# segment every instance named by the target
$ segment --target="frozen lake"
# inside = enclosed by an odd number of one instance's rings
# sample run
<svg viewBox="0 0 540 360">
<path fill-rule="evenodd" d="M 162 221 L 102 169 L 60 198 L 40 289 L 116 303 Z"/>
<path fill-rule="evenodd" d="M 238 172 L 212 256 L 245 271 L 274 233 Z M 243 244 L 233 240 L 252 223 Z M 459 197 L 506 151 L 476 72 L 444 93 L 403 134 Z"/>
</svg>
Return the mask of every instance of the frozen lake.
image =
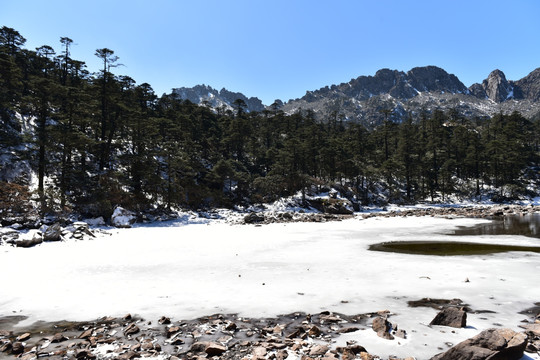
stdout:
<svg viewBox="0 0 540 360">
<path fill-rule="evenodd" d="M 445 256 L 415 255 L 369 251 L 369 245 L 390 241 L 460 241 L 531 246 L 540 246 L 537 238 L 509 235 L 481 235 L 447 236 L 459 226 L 472 226 L 487 220 L 426 218 L 382 218 L 354 219 L 339 222 L 279 224 L 259 226 L 244 225 L 167 223 L 162 225 L 110 230 L 112 236 L 102 236 L 90 241 L 47 243 L 28 249 L 0 246 L 0 272 L 3 276 L 0 298 L 0 316 L 27 315 L 26 324 L 39 320 L 89 320 L 107 315 L 121 316 L 129 312 L 155 321 L 164 314 L 178 320 L 218 313 L 236 313 L 248 317 L 271 316 L 299 311 L 315 313 L 325 310 L 350 314 L 389 310 L 394 314 L 390 319 L 408 332 L 408 340 L 390 341 L 379 338 L 370 330 L 343 336 L 338 342 L 353 338 L 366 347 L 371 354 L 428 357 L 439 352 L 438 347 L 449 341 L 455 344 L 487 328 L 501 326 L 519 330 L 518 326 L 527 316 L 519 313 L 540 301 L 540 288 L 537 284 L 540 273 L 540 253 L 517 252 L 468 256 Z M 425 297 L 450 299 L 460 298 L 474 310 L 488 310 L 492 312 L 468 315 L 468 328 L 456 330 L 427 326 L 437 312 L 431 308 L 408 308 L 407 302 Z"/>
</svg>

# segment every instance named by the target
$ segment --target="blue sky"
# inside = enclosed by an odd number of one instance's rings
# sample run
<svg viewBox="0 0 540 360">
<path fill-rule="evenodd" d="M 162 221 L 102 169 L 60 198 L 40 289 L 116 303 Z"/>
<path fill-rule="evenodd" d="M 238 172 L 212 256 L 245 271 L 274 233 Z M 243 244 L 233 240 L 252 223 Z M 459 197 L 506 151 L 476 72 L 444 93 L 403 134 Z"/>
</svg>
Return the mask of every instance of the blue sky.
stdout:
<svg viewBox="0 0 540 360">
<path fill-rule="evenodd" d="M 0 0 L 0 25 L 15 28 L 27 39 L 26 48 L 32 49 L 47 44 L 61 52 L 59 37 L 66 36 L 74 40 L 72 55 L 77 60 L 85 61 L 90 71 L 99 70 L 99 59 L 93 55 L 96 49 L 106 47 L 113 50 L 124 66 L 115 69 L 115 74 L 131 76 L 138 83 L 149 82 L 159 96 L 177 87 L 207 84 L 219 90 L 223 87 L 262 99 L 266 105 L 277 99 L 287 100 L 303 96 L 307 90 L 348 81 L 361 75 L 373 75 L 378 69 L 387 68 L 406 71 L 416 66 L 436 65 L 457 76 L 467 86 L 483 80 L 494 69 L 501 69 L 509 80 L 518 80 L 540 66 L 540 0 L 449 0 L 445 1 L 429 0 L 335 0 L 331 1 L 279 0 L 214 0 L 200 1 L 168 0 L 139 1 L 101 0 Z"/>
</svg>

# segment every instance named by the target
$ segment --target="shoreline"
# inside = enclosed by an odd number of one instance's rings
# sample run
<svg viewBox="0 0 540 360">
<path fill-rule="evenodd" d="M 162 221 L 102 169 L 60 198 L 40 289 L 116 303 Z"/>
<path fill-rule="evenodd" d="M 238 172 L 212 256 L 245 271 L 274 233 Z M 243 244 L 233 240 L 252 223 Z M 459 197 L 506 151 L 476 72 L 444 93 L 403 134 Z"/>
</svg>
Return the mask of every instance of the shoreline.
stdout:
<svg viewBox="0 0 540 360">
<path fill-rule="evenodd" d="M 410 207 L 406 206 L 397 208 L 393 207 L 389 210 L 357 212 L 349 214 L 314 213 L 292 212 L 252 212 L 247 214 L 240 220 L 235 223 L 241 224 L 262 224 L 296 222 L 314 222 L 337 221 L 353 218 L 360 218 L 367 219 L 375 217 L 405 217 L 414 216 L 416 217 L 427 216 L 448 218 L 459 217 L 480 218 L 489 219 L 497 217 L 510 215 L 523 216 L 531 214 L 540 213 L 540 205 L 476 205 L 442 206 Z"/>
<path fill-rule="evenodd" d="M 199 359 L 216 356 L 222 359 L 245 359 L 251 355 L 251 359 L 306 359 L 347 360 L 357 358 L 373 360 L 386 358 L 369 351 L 370 345 L 353 339 L 356 333 L 377 333 L 378 338 L 394 346 L 417 336 L 393 322 L 393 313 L 387 309 L 375 312 L 352 315 L 325 311 L 315 314 L 297 312 L 271 317 L 249 318 L 231 314 L 215 314 L 188 320 L 176 320 L 163 315 L 158 319 L 144 319 L 136 315 L 128 314 L 122 317 L 103 317 L 95 320 L 75 322 L 64 321 L 46 322 L 41 321 L 19 328 L 12 326 L 6 329 L 6 325 L 17 320 L 12 317 L 0 317 L 0 358 L 20 358 L 26 360 L 42 358 L 51 359 L 131 359 L 138 358 L 161 359 Z M 526 355 L 540 357 L 540 302 L 535 307 L 522 311 L 524 318 L 520 327 L 527 344 Z M 409 308 L 422 307 L 443 310 L 464 308 L 472 314 L 479 314 L 483 312 L 471 310 L 458 299 L 449 300 L 424 298 L 416 301 L 409 301 Z M 451 325 L 430 325 L 444 333 L 453 333 L 461 326 Z M 439 353 L 443 353 L 455 347 L 452 336 L 447 335 L 446 348 L 438 347 Z M 407 360 L 422 359 L 413 354 L 404 357 L 390 356 L 392 360 L 403 359 Z M 375 326 L 381 322 L 388 324 L 389 328 L 382 331 Z M 414 341 L 429 341 L 429 338 L 419 339 L 415 337 Z"/>
</svg>

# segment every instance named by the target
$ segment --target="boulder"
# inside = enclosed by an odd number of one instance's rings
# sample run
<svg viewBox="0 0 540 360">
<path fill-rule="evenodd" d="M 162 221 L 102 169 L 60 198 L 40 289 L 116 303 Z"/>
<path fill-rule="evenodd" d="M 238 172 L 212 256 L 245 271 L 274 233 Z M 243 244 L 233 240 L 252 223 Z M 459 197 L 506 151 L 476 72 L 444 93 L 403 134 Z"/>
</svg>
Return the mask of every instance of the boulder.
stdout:
<svg viewBox="0 0 540 360">
<path fill-rule="evenodd" d="M 43 241 L 42 235 L 39 233 L 34 233 L 31 239 L 16 239 L 15 242 L 16 246 L 25 248 L 32 247 L 36 245 L 41 244 Z"/>
<path fill-rule="evenodd" d="M 510 329 L 488 329 L 475 336 L 460 343 L 443 353 L 434 356 L 430 360 L 493 360 L 497 359 L 506 360 L 517 360 L 522 358 L 525 349 L 527 345 L 527 338 L 525 334 L 516 332 Z"/>
<path fill-rule="evenodd" d="M 11 351 L 12 347 L 12 343 L 9 339 L 5 339 L 0 341 L 0 352 L 7 352 Z"/>
<path fill-rule="evenodd" d="M 53 343 L 59 343 L 68 340 L 68 338 L 61 333 L 56 333 L 53 337 L 51 341 Z"/>
<path fill-rule="evenodd" d="M 30 339 L 31 335 L 31 334 L 27 332 L 27 333 L 22 334 L 18 336 L 17 335 L 16 341 L 21 342 L 23 342 L 29 339 Z"/>
<path fill-rule="evenodd" d="M 20 342 L 16 342 L 12 344 L 12 346 L 11 351 L 13 355 L 18 355 L 24 353 L 25 349 L 24 344 Z"/>
<path fill-rule="evenodd" d="M 325 207 L 325 213 L 337 215 L 349 215 L 354 213 L 354 209 L 351 202 L 347 200 L 343 200 L 332 203 Z"/>
<path fill-rule="evenodd" d="M 49 226 L 44 230 L 43 235 L 43 241 L 57 241 L 61 240 L 62 230 L 62 229 L 59 223 L 56 223 L 50 226 Z"/>
<path fill-rule="evenodd" d="M 136 216 L 134 212 L 125 209 L 121 207 L 117 207 L 111 216 L 111 224 L 116 227 L 121 228 L 130 228 L 134 224 L 136 220 Z"/>
<path fill-rule="evenodd" d="M 444 309 L 437 314 L 435 318 L 431 321 L 430 325 L 439 325 L 453 327 L 457 328 L 466 327 L 466 320 L 467 316 L 464 310 L 452 307 Z"/>
<path fill-rule="evenodd" d="M 253 212 L 244 217 L 244 223 L 249 224 L 260 223 L 265 221 L 265 216 L 262 214 L 260 214 Z"/>
<path fill-rule="evenodd" d="M 540 323 L 533 323 L 535 324 L 520 325 L 520 327 L 524 329 L 533 336 L 540 337 Z"/>
<path fill-rule="evenodd" d="M 381 331 L 386 332 L 390 332 L 392 327 L 390 322 L 388 322 L 385 318 L 381 317 L 377 317 L 373 320 L 372 325 L 372 330 L 378 333 Z"/>
<path fill-rule="evenodd" d="M 171 324 L 171 321 L 169 317 L 163 316 L 158 320 L 158 323 L 163 325 L 167 325 Z"/>
<path fill-rule="evenodd" d="M 124 333 L 127 337 L 127 335 L 132 335 L 138 333 L 140 330 L 140 328 L 136 325 L 133 323 L 132 323 L 126 327 L 124 331 Z"/>
<path fill-rule="evenodd" d="M 219 356 L 228 350 L 227 349 L 226 347 L 214 342 L 206 341 L 202 341 L 200 342 L 196 342 L 191 346 L 190 351 L 195 352 L 205 352 L 208 356 L 212 357 L 213 356 Z"/>
<path fill-rule="evenodd" d="M 392 330 L 392 324 L 385 318 L 381 317 L 377 317 L 373 320 L 372 325 L 372 329 L 376 332 L 378 336 L 384 339 L 390 340 L 394 340 L 394 336 L 390 333 Z"/>
<path fill-rule="evenodd" d="M 315 325 L 314 325 L 309 329 L 308 334 L 311 337 L 316 337 L 320 336 L 322 332 L 320 328 Z"/>
<path fill-rule="evenodd" d="M 327 353 L 329 349 L 329 347 L 325 345 L 315 345 L 310 349 L 309 354 L 311 356 L 321 356 Z"/>
<path fill-rule="evenodd" d="M 252 354 L 254 358 L 263 358 L 265 357 L 267 353 L 267 349 L 265 347 L 261 346 L 257 346 L 253 348 Z"/>
</svg>

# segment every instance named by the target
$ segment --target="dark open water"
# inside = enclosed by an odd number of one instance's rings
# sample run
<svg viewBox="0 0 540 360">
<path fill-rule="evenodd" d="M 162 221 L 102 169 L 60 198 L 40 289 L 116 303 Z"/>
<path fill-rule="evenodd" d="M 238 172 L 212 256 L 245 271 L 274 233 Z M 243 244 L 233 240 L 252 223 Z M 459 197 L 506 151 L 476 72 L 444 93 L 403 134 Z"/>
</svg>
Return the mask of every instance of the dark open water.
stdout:
<svg viewBox="0 0 540 360">
<path fill-rule="evenodd" d="M 448 241 L 396 241 L 371 245 L 369 249 L 375 251 L 391 252 L 422 255 L 448 256 L 465 255 L 482 255 L 513 251 L 530 252 L 540 253 L 540 240 L 537 246 L 523 246 L 496 244 Z M 530 214 L 522 216 L 504 216 L 493 218 L 491 222 L 468 227 L 460 227 L 448 235 L 455 236 L 494 235 L 517 235 L 531 237 L 540 239 L 540 214 Z"/>
</svg>

